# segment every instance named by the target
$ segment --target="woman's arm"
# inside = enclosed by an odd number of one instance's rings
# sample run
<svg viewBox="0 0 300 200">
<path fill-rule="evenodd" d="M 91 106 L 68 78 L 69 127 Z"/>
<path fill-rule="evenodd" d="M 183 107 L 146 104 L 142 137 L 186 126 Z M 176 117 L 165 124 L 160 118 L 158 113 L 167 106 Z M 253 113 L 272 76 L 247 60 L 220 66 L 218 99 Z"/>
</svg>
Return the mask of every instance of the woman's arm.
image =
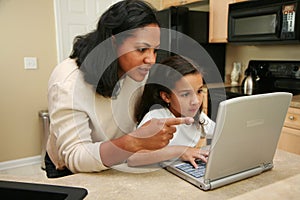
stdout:
<svg viewBox="0 0 300 200">
<path fill-rule="evenodd" d="M 189 124 L 193 123 L 193 118 L 186 117 L 188 118 L 173 118 L 157 119 L 153 119 L 149 121 L 135 131 L 119 138 L 104 142 L 100 146 L 100 154 L 102 162 L 105 166 L 109 167 L 123 162 L 135 153 L 143 150 L 147 150 L 154 151 L 162 148 L 166 146 L 173 137 L 173 135 L 176 131 L 175 125 L 184 124 L 182 123 Z"/>
</svg>

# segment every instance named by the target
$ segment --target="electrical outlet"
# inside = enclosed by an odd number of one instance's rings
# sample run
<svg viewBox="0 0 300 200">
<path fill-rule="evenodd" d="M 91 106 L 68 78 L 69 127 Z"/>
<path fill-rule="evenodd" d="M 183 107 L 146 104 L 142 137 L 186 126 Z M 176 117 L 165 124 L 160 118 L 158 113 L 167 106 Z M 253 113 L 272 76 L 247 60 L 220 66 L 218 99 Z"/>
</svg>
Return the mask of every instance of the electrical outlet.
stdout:
<svg viewBox="0 0 300 200">
<path fill-rule="evenodd" d="M 37 69 L 38 65 L 37 67 L 37 58 L 35 57 L 24 57 L 24 69 Z"/>
</svg>

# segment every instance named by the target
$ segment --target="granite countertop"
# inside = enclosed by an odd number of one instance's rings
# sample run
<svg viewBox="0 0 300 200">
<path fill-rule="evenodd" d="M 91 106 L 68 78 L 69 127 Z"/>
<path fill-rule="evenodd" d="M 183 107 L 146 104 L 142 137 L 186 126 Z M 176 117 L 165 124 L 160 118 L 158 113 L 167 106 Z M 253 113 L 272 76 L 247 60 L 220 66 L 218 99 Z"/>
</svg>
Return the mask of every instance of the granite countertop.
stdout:
<svg viewBox="0 0 300 200">
<path fill-rule="evenodd" d="M 131 199 L 129 200 L 141 199 L 145 200 L 150 199 L 208 199 L 217 200 L 228 199 L 242 200 L 253 199 L 270 199 L 274 200 L 281 199 L 299 199 L 300 193 L 300 156 L 277 149 L 274 159 L 274 168 L 268 172 L 210 191 L 203 191 L 172 174 L 163 169 L 141 169 L 140 173 L 132 173 L 121 171 L 116 169 L 112 169 L 98 173 L 81 173 L 61 178 L 40 180 L 33 177 L 20 177 L 8 175 L 0 175 L 0 180 L 6 180 L 41 183 L 69 186 L 85 187 L 88 191 L 88 196 L 84 199 L 89 199 L 93 200 L 100 199 Z"/>
</svg>

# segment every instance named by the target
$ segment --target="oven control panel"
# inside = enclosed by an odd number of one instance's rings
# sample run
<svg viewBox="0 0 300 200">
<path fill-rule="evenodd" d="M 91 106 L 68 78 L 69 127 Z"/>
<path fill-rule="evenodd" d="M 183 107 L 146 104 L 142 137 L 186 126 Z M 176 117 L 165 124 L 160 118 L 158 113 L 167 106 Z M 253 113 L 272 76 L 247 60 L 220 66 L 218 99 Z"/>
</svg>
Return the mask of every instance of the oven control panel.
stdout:
<svg viewBox="0 0 300 200">
<path fill-rule="evenodd" d="M 261 78 L 279 78 L 296 79 L 300 79 L 300 61 L 269 61 L 251 60 L 249 63 L 248 68 L 255 72 L 256 75 Z"/>
<path fill-rule="evenodd" d="M 256 83 L 256 87 L 260 89 L 266 89 L 274 91 L 289 91 L 295 93 L 300 93 L 300 61 L 277 61 L 271 60 L 273 61 L 267 60 L 250 60 L 247 70 L 251 72 L 251 74 L 255 76 Z"/>
<path fill-rule="evenodd" d="M 276 77 L 289 78 L 293 78 L 300 79 L 300 65 L 291 63 L 289 64 L 277 64 L 273 63 L 275 64 L 270 64 L 270 66 L 268 68 L 269 72 L 273 75 L 272 76 Z"/>
</svg>

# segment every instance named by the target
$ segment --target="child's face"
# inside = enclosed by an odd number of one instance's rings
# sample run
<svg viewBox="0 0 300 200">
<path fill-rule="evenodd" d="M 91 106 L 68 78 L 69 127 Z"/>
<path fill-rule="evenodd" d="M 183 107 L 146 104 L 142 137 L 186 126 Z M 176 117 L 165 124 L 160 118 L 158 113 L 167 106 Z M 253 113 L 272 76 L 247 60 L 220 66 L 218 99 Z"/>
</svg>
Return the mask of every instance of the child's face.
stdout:
<svg viewBox="0 0 300 200">
<path fill-rule="evenodd" d="M 199 109 L 202 103 L 203 99 L 203 95 L 202 91 L 203 87 L 203 81 L 202 76 L 199 72 L 195 74 L 190 74 L 183 76 L 180 80 L 176 82 L 175 87 L 170 95 L 168 95 L 169 107 L 170 111 L 177 117 L 181 116 L 194 117 Z"/>
</svg>

